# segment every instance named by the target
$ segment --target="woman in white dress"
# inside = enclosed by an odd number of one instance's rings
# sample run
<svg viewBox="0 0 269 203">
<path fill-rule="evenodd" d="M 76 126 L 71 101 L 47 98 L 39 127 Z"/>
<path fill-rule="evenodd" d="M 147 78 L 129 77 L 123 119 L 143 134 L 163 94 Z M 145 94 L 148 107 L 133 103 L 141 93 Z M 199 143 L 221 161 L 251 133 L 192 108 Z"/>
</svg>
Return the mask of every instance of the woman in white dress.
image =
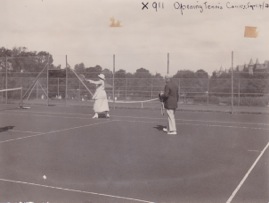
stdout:
<svg viewBox="0 0 269 203">
<path fill-rule="evenodd" d="M 94 100 L 94 104 L 93 109 L 95 113 L 93 117 L 94 118 L 98 118 L 100 112 L 101 113 L 105 113 L 106 117 L 108 118 L 110 117 L 109 112 L 109 108 L 106 91 L 105 90 L 105 78 L 104 74 L 99 74 L 98 76 L 99 80 L 97 81 L 92 80 L 88 79 L 86 79 L 87 81 L 96 85 L 97 87 L 95 92 L 92 98 Z"/>
</svg>

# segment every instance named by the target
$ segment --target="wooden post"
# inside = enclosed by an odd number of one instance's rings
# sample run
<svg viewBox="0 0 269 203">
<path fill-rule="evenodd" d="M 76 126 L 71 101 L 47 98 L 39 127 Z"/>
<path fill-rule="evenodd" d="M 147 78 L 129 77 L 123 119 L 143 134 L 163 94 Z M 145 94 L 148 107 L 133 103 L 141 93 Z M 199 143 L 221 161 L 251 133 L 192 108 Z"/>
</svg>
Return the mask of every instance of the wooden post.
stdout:
<svg viewBox="0 0 269 203">
<path fill-rule="evenodd" d="M 47 71 L 47 106 L 49 106 L 49 66 L 46 67 Z"/>
<path fill-rule="evenodd" d="M 241 89 L 240 91 L 241 87 L 241 84 L 240 77 L 239 75 L 238 82 L 238 106 L 240 106 L 241 100 L 240 102 L 241 98 Z"/>
<path fill-rule="evenodd" d="M 170 72 L 169 67 L 169 61 L 170 63 L 169 59 L 170 57 L 168 52 L 167 55 L 167 73 L 169 76 L 169 70 Z"/>
<path fill-rule="evenodd" d="M 57 93 L 58 97 L 60 93 L 59 84 L 59 78 L 57 78 Z"/>
<path fill-rule="evenodd" d="M 233 62 L 234 58 L 233 60 L 234 54 L 234 53 L 232 50 L 231 57 L 231 112 L 233 115 L 234 109 L 234 87 L 233 87 L 234 85 L 233 82 L 234 84 L 233 80 L 234 80 L 233 76 L 234 78 L 233 73 Z"/>
<path fill-rule="evenodd" d="M 5 57 L 5 89 L 8 89 L 8 72 L 7 61 L 7 57 Z M 8 94 L 7 90 L 5 93 L 6 105 L 8 102 L 8 97 L 7 99 Z"/>
<path fill-rule="evenodd" d="M 207 105 L 209 105 L 209 96 L 210 82 L 210 78 L 208 78 L 207 89 Z"/>
<path fill-rule="evenodd" d="M 113 56 L 113 94 L 112 92 L 113 96 L 113 106 L 115 110 L 115 53 Z"/>
<path fill-rule="evenodd" d="M 67 105 L 67 101 L 68 91 L 68 70 L 67 72 L 68 68 L 67 55 L 66 56 L 66 79 L 65 77 L 66 81 L 65 96 L 65 105 Z"/>
</svg>

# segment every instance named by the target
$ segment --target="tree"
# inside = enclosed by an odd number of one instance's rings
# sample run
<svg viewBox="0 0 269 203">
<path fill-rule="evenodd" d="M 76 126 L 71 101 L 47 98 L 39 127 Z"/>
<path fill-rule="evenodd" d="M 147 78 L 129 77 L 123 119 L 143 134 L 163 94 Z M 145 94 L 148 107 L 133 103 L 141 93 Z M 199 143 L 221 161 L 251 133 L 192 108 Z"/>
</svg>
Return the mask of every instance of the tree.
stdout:
<svg viewBox="0 0 269 203">
<path fill-rule="evenodd" d="M 179 78 L 180 82 L 180 92 L 185 94 L 187 96 L 193 96 L 193 92 L 194 93 L 196 92 L 195 88 L 196 80 L 195 73 L 193 71 L 187 70 L 179 70 L 174 76 L 174 78 Z"/>
<path fill-rule="evenodd" d="M 84 63 L 79 63 L 81 64 L 76 64 L 74 67 L 74 71 L 78 74 L 83 74 L 85 71 L 85 67 Z"/>
<path fill-rule="evenodd" d="M 151 81 L 152 76 L 148 70 L 144 68 L 140 68 L 136 70 L 137 71 L 133 74 L 133 78 L 128 85 L 129 86 L 130 86 L 132 93 L 134 96 L 139 98 L 140 99 L 149 98 L 151 97 L 151 93 L 152 79 Z"/>
<path fill-rule="evenodd" d="M 106 68 L 106 70 L 105 68 L 102 72 L 105 76 L 107 78 L 112 78 L 113 76 L 113 72 Z"/>
<path fill-rule="evenodd" d="M 127 83 L 126 78 L 126 71 L 122 69 L 121 69 L 115 72 L 115 90 L 117 94 L 117 97 L 120 97 L 124 95 L 126 96 Z"/>
<path fill-rule="evenodd" d="M 90 79 L 94 78 L 98 78 L 98 76 L 102 71 L 102 67 L 99 65 L 94 66 L 96 67 L 91 67 L 85 68 L 85 76 L 88 78 L 92 78 Z"/>
<path fill-rule="evenodd" d="M 197 78 L 195 86 L 196 90 L 196 92 L 199 92 L 204 93 L 209 91 L 208 88 L 209 81 L 209 77 L 207 72 L 201 69 L 197 71 L 196 70 L 195 75 L 196 80 Z"/>
<path fill-rule="evenodd" d="M 43 51 L 38 52 L 34 51 L 28 51 L 26 47 L 15 47 L 11 50 L 3 47 L 0 50 L 1 63 L 0 64 L 2 70 L 7 69 L 8 73 L 7 77 L 8 87 L 18 87 L 22 86 L 24 89 L 28 89 L 32 84 L 35 80 L 38 75 L 41 82 L 46 76 L 46 71 L 43 72 L 43 74 L 40 74 L 43 69 L 44 71 L 46 67 L 51 69 L 56 68 L 53 64 L 53 59 L 52 55 L 47 52 Z"/>
<path fill-rule="evenodd" d="M 230 94 L 231 92 L 231 73 L 229 72 L 228 72 L 225 71 L 214 74 L 213 72 L 213 76 L 210 79 L 209 84 L 210 82 L 209 91 L 212 94 L 210 95 L 222 96 L 226 96 Z"/>
<path fill-rule="evenodd" d="M 138 68 L 134 74 L 134 77 L 139 78 L 150 78 L 152 76 L 148 70 L 144 68 L 139 68 L 139 70 Z"/>
</svg>

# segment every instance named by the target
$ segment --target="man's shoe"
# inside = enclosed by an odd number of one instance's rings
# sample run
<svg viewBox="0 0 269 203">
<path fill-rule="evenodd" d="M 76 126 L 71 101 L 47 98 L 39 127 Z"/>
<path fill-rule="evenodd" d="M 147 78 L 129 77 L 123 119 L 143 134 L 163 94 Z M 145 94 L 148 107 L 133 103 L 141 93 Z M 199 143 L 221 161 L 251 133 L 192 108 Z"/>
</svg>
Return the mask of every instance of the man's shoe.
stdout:
<svg viewBox="0 0 269 203">
<path fill-rule="evenodd" d="M 177 132 L 175 131 L 171 131 L 166 134 L 170 135 L 177 135 Z"/>
<path fill-rule="evenodd" d="M 164 133 L 165 132 L 168 132 L 167 128 L 163 128 Z"/>
</svg>

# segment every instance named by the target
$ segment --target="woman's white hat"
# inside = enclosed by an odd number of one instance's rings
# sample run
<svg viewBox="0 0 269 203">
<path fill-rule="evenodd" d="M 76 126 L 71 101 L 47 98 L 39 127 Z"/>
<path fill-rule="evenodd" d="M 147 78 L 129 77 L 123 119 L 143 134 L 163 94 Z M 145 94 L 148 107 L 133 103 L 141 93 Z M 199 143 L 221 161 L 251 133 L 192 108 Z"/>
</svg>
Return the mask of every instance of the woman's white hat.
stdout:
<svg viewBox="0 0 269 203">
<path fill-rule="evenodd" d="M 103 74 L 99 74 L 98 77 L 103 80 L 105 80 L 105 75 Z"/>
</svg>

